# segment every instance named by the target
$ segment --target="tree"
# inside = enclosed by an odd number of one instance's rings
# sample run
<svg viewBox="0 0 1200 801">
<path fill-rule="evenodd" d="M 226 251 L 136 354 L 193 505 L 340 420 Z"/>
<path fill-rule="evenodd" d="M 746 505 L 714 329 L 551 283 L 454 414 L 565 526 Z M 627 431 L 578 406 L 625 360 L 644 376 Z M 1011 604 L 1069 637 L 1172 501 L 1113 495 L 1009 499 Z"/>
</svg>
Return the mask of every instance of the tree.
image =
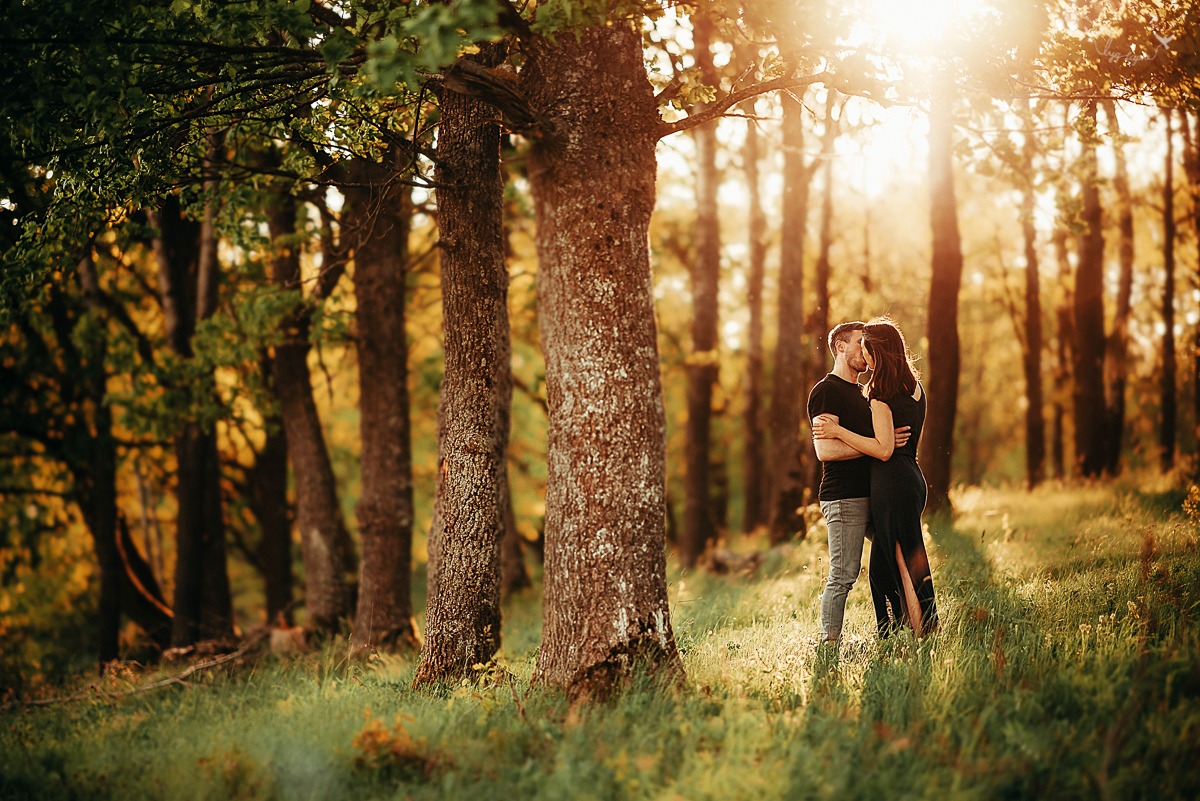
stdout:
<svg viewBox="0 0 1200 801">
<path fill-rule="evenodd" d="M 765 461 L 766 449 L 763 408 L 763 290 L 765 274 L 765 220 L 760 193 L 758 120 L 752 118 L 747 121 L 746 135 L 742 153 L 743 167 L 749 197 L 747 230 L 749 258 L 746 300 L 749 314 L 745 392 L 743 471 L 743 530 L 749 532 L 766 523 L 764 503 L 767 499 Z M 754 114 L 754 101 L 748 101 L 745 107 L 748 115 Z"/>
<path fill-rule="evenodd" d="M 833 243 L 834 219 L 833 207 L 835 146 L 841 131 L 840 113 L 845 101 L 838 103 L 838 92 L 827 88 L 821 142 L 820 169 L 822 176 L 817 252 L 813 280 L 813 303 L 808 316 L 810 362 L 817 366 L 817 370 L 826 363 L 827 344 L 826 335 L 831 326 L 829 318 L 831 265 L 831 251 Z M 814 383 L 816 375 L 809 375 L 810 383 Z"/>
<path fill-rule="evenodd" d="M 1129 327 L 1132 308 L 1132 292 L 1135 245 L 1132 195 L 1130 191 L 1124 144 L 1121 137 L 1115 102 L 1110 101 L 1103 104 L 1114 141 L 1115 167 L 1113 184 L 1117 194 L 1119 251 L 1119 272 L 1115 313 L 1107 346 L 1109 358 L 1106 362 L 1106 407 L 1108 415 L 1108 444 L 1105 471 L 1111 476 L 1119 473 L 1125 430 L 1125 402 L 1129 349 Z"/>
<path fill-rule="evenodd" d="M 1194 134 L 1190 126 L 1193 124 L 1187 111 L 1181 111 L 1182 126 L 1185 142 L 1185 169 L 1189 184 L 1192 206 L 1192 221 L 1194 234 L 1198 249 L 1200 251 L 1200 114 L 1196 114 Z M 1193 421 L 1196 440 L 1200 442 L 1200 324 L 1193 331 L 1192 386 L 1193 402 Z M 1193 285 L 1200 286 L 1200 255 L 1193 273 Z"/>
<path fill-rule="evenodd" d="M 511 480 L 505 470 L 504 504 L 505 530 L 501 540 L 500 575 L 501 597 L 505 598 L 522 589 L 532 586 L 533 582 L 525 565 L 525 541 L 518 528 L 512 501 Z"/>
<path fill-rule="evenodd" d="M 928 387 L 927 418 L 919 446 L 921 463 L 928 485 L 927 509 L 931 512 L 949 510 L 954 421 L 956 413 L 960 362 L 958 322 L 958 301 L 963 265 L 953 173 L 953 96 L 944 84 L 933 92 L 930 102 L 930 124 L 929 145 L 932 243 L 932 272 L 929 296 L 928 333 Z"/>
<path fill-rule="evenodd" d="M 1022 164 L 1025 184 L 1022 188 L 1020 213 L 1024 258 L 1024 314 L 1021 340 L 1022 348 L 1022 364 L 1026 390 L 1025 431 L 1026 485 L 1031 489 L 1037 486 L 1043 479 L 1046 453 L 1044 407 L 1042 384 L 1042 353 L 1043 347 L 1041 293 L 1038 244 L 1034 217 L 1036 184 L 1035 179 L 1035 153 L 1037 148 L 1032 102 L 1029 103 L 1022 133 Z"/>
<path fill-rule="evenodd" d="M 438 471 L 434 528 L 430 536 L 439 555 L 427 605 L 425 638 L 415 680 L 417 685 L 469 675 L 474 665 L 489 662 L 500 644 L 500 544 L 507 526 L 507 454 L 511 376 L 503 204 L 503 180 L 500 162 L 500 133 L 494 109 L 481 100 L 448 88 L 441 93 L 436 175 L 445 345 L 445 371 L 439 396 L 438 421 Z M 503 59 L 503 50 L 490 45 L 468 63 L 487 68 Z"/>
<path fill-rule="evenodd" d="M 1096 103 L 1089 100 L 1080 119 L 1083 150 L 1080 166 L 1083 232 L 1080 237 L 1079 256 L 1073 292 L 1073 338 L 1072 359 L 1074 376 L 1073 391 L 1075 459 L 1082 476 L 1091 477 L 1100 475 L 1106 462 L 1107 433 L 1103 378 L 1106 348 L 1103 285 L 1104 234 L 1099 187 L 1099 170 L 1096 149 Z"/>
<path fill-rule="evenodd" d="M 1174 141 L 1173 122 L 1174 110 L 1169 108 L 1162 111 L 1166 137 L 1166 149 L 1163 187 L 1162 192 L 1163 253 L 1164 275 L 1162 298 L 1162 313 L 1164 329 L 1161 342 L 1162 370 L 1160 380 L 1160 410 L 1159 447 L 1160 467 L 1165 473 L 1174 466 L 1176 447 L 1176 419 L 1177 413 L 1175 327 L 1175 250 L 1176 228 L 1174 197 Z"/>
<path fill-rule="evenodd" d="M 278 397 L 296 489 L 297 516 L 306 580 L 305 602 L 309 626 L 318 632 L 334 633 L 340 620 L 349 619 L 353 612 L 357 564 L 338 501 L 337 489 L 313 393 L 309 366 L 311 309 L 302 293 L 300 259 L 301 246 L 297 231 L 298 203 L 287 191 L 278 191 L 266 210 L 272 248 L 271 275 L 274 285 L 292 297 L 293 305 L 282 321 L 282 341 L 275 346 L 273 385 Z M 340 272 L 326 273 L 313 294 L 318 301 L 327 295 Z"/>
<path fill-rule="evenodd" d="M 414 512 L 408 381 L 408 356 L 406 324 L 406 289 L 412 209 L 411 190 L 398 181 L 401 156 L 393 146 L 379 163 L 361 158 L 350 160 L 344 190 L 342 245 L 354 261 L 355 316 L 360 392 L 361 470 L 362 490 L 356 509 L 361 552 L 356 613 L 352 638 L 355 650 L 401 650 L 418 645 L 411 600 L 411 567 Z"/>
<path fill-rule="evenodd" d="M 698 157 L 695 192 L 697 207 L 695 256 L 690 265 L 692 300 L 691 351 L 687 360 L 687 414 L 685 456 L 685 496 L 683 524 L 679 540 L 680 557 L 685 566 L 692 567 L 717 535 L 710 494 L 710 462 L 713 443 L 711 435 L 714 389 L 719 379 L 718 299 L 720 266 L 720 230 L 717 199 L 720 177 L 716 162 L 716 120 L 692 129 Z M 708 13 L 697 12 L 692 14 L 695 62 L 705 86 L 719 86 L 720 80 L 711 53 L 714 23 Z"/>
<path fill-rule="evenodd" d="M 1051 399 L 1051 433 L 1050 452 L 1054 477 L 1061 480 L 1068 475 L 1068 466 L 1065 453 L 1067 408 L 1066 399 L 1069 392 L 1071 356 L 1071 344 L 1074 338 L 1071 311 L 1072 303 L 1069 285 L 1072 273 L 1069 255 L 1069 236 L 1065 221 L 1060 221 L 1054 232 L 1052 240 L 1058 268 L 1059 299 L 1054 308 L 1055 328 L 1054 340 L 1053 377 Z"/>
<path fill-rule="evenodd" d="M 802 409 L 807 408 L 804 381 L 804 352 L 800 344 L 804 337 L 805 306 L 803 291 L 804 256 L 810 184 L 814 166 L 806 163 L 803 152 L 804 140 L 803 107 L 799 99 L 787 91 L 781 94 L 783 113 L 783 154 L 784 192 L 781 219 L 781 232 L 777 337 L 770 415 L 770 457 L 771 461 L 769 519 L 768 526 L 771 543 L 779 543 L 805 534 L 806 526 L 802 513 L 804 502 L 804 461 L 811 447 L 801 435 Z"/>
<path fill-rule="evenodd" d="M 214 422 L 195 418 L 184 421 L 175 436 L 178 503 L 172 645 L 181 648 L 202 639 L 228 638 L 233 631 L 232 606 L 226 562 L 226 550 L 217 437 Z M 157 268 L 158 287 L 168 342 L 175 355 L 185 362 L 196 362 L 193 341 L 198 325 L 209 319 L 216 309 L 218 270 L 214 199 L 205 204 L 201 222 L 189 218 L 176 195 L 168 195 L 148 216 L 156 231 L 152 246 Z M 198 364 L 195 369 L 198 380 L 194 384 L 202 402 L 213 394 L 212 372 Z M 220 146 L 214 141 L 209 146 L 210 152 Z"/>
<path fill-rule="evenodd" d="M 662 132 L 653 93 L 643 66 L 640 34 L 628 21 L 608 25 L 580 28 L 572 35 L 532 36 L 525 44 L 529 60 L 521 75 L 523 89 L 540 118 L 543 136 L 533 151 L 531 174 L 538 228 L 540 326 L 546 354 L 549 427 L 543 639 L 534 679 L 581 694 L 607 694 L 639 663 L 662 674 L 683 674 L 671 627 L 666 589 L 663 523 L 665 516 L 664 421 L 646 235 L 654 200 L 655 144 Z"/>
<path fill-rule="evenodd" d="M 293 597 L 292 544 L 293 506 L 288 497 L 288 466 L 287 443 L 282 420 L 277 410 L 271 408 L 265 416 L 263 445 L 255 455 L 254 463 L 246 470 L 245 491 L 246 499 L 260 527 L 261 538 L 253 560 L 263 577 L 266 606 L 266 620 L 271 624 L 290 624 Z M 270 357 L 265 355 L 261 360 L 261 374 L 269 386 L 272 371 Z"/>
</svg>

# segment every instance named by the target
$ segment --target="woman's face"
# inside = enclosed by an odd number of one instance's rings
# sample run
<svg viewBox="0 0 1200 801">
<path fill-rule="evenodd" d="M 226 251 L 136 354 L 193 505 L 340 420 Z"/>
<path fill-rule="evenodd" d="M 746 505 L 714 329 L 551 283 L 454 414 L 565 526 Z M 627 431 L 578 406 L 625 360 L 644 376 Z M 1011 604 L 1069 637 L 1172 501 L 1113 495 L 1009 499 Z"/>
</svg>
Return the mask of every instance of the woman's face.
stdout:
<svg viewBox="0 0 1200 801">
<path fill-rule="evenodd" d="M 861 344 L 863 359 L 870 370 L 874 371 L 876 367 L 876 361 L 870 352 L 867 347 L 865 339 Z"/>
</svg>

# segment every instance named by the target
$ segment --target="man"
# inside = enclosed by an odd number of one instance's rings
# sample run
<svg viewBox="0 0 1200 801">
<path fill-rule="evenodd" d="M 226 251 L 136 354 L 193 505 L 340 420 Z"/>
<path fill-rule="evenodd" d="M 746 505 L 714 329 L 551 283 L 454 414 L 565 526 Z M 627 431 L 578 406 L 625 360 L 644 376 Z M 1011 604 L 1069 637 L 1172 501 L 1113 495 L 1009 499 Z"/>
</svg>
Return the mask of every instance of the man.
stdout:
<svg viewBox="0 0 1200 801">
<path fill-rule="evenodd" d="M 836 644 L 840 639 L 847 597 L 861 570 L 863 546 L 869 523 L 871 459 L 839 440 L 814 438 L 814 448 L 822 466 L 819 502 L 828 527 L 830 573 L 821 597 L 820 620 L 823 642 Z M 833 415 L 845 428 L 867 437 L 874 435 L 870 406 L 858 383 L 859 375 L 867 369 L 861 347 L 863 322 L 853 321 L 839 324 L 828 333 L 828 346 L 834 358 L 833 370 L 814 386 L 807 401 L 809 422 L 822 413 Z M 909 427 L 896 428 L 896 448 L 909 439 Z"/>
</svg>

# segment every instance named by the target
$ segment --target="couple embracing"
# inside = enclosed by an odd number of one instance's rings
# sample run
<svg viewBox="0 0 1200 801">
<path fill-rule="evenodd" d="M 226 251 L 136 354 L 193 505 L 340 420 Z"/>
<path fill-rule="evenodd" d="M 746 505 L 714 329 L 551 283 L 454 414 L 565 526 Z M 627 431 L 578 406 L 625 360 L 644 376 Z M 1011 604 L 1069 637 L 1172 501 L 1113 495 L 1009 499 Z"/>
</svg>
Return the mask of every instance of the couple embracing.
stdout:
<svg viewBox="0 0 1200 801">
<path fill-rule="evenodd" d="M 923 541 L 921 518 L 928 490 L 917 460 L 917 447 L 925 417 L 926 397 L 900 329 L 887 317 L 861 322 L 846 322 L 835 327 L 828 335 L 828 346 L 834 358 L 834 369 L 812 388 L 807 406 L 816 453 L 823 466 L 819 500 L 828 527 L 830 573 L 821 598 L 820 613 L 823 642 L 835 643 L 840 640 L 847 597 L 860 572 L 864 539 L 872 538 L 868 575 L 880 637 L 908 625 L 919 638 L 937 628 L 937 614 L 929 563 Z M 858 384 L 859 375 L 869 369 L 872 373 L 865 387 Z"/>
</svg>

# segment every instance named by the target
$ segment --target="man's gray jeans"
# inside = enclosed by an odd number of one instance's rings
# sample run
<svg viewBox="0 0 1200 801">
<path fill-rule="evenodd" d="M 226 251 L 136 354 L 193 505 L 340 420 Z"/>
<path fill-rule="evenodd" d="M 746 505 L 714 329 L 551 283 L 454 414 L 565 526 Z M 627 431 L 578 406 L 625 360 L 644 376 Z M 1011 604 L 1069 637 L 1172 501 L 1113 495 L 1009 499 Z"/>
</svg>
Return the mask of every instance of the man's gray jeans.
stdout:
<svg viewBox="0 0 1200 801">
<path fill-rule="evenodd" d="M 862 555 L 870 514 L 870 499 L 865 497 L 821 502 L 820 506 L 828 527 L 829 557 L 830 572 L 821 599 L 820 612 L 822 639 L 827 642 L 840 640 L 847 597 L 861 571 Z"/>
</svg>

